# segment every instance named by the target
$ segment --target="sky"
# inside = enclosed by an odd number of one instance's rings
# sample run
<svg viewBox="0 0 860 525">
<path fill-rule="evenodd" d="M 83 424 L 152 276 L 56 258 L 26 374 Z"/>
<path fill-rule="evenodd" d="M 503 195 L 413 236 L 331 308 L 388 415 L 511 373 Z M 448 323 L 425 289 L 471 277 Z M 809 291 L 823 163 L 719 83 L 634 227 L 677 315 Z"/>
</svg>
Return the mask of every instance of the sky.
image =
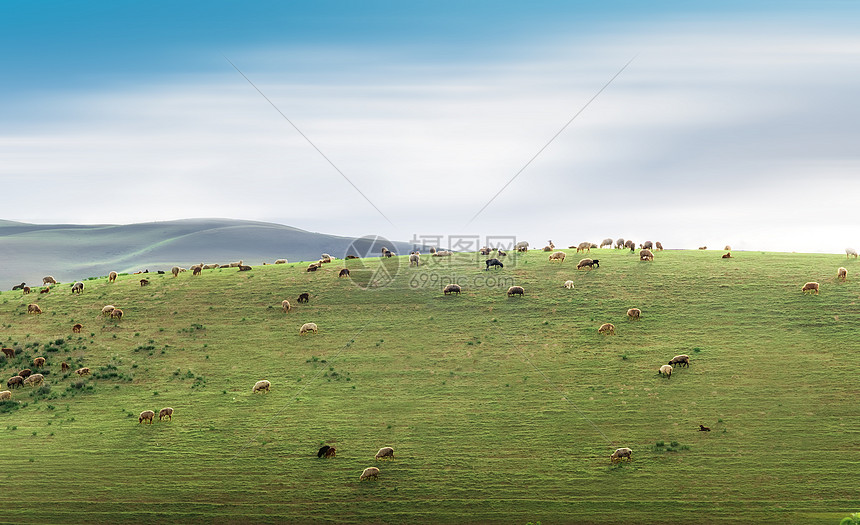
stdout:
<svg viewBox="0 0 860 525">
<path fill-rule="evenodd" d="M 0 193 L 5 197 L 0 219 L 39 223 L 119 224 L 202 217 L 260 220 L 344 236 L 375 234 L 402 240 L 425 236 L 513 236 L 541 246 L 550 238 L 559 246 L 614 237 L 660 241 L 668 248 L 715 248 L 840 253 L 848 246 L 860 247 L 857 206 L 860 193 L 860 30 L 860 4 L 853 2 L 379 2 L 89 2 L 85 3 L 8 1 L 0 6 Z"/>
</svg>

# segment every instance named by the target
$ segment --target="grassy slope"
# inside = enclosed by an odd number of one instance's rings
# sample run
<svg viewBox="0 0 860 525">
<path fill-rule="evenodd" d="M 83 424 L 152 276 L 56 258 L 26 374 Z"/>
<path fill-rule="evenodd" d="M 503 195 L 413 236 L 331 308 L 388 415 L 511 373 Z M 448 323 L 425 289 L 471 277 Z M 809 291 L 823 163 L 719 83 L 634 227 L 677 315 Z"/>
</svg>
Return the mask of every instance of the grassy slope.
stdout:
<svg viewBox="0 0 860 525">
<path fill-rule="evenodd" d="M 730 261 L 713 252 L 660 252 L 653 263 L 640 262 L 626 251 L 596 250 L 602 268 L 576 272 L 574 254 L 563 264 L 547 262 L 544 252 L 531 252 L 497 274 L 526 287 L 527 297 L 507 299 L 502 287 L 480 286 L 487 275 L 469 254 L 419 269 L 402 267 L 391 286 L 365 291 L 336 276 L 343 260 L 308 275 L 301 264 L 257 267 L 250 273 L 213 269 L 200 276 L 153 276 L 149 288 L 139 288 L 136 276 L 89 282 L 82 296 L 72 296 L 65 285 L 42 297 L 3 291 L 0 310 L 3 346 L 18 346 L 23 357 L 0 362 L 3 380 L 38 354 L 47 356 L 50 393 L 14 390 L 20 408 L 0 414 L 0 464 L 8 475 L 0 499 L 4 519 L 17 522 L 87 522 L 136 523 L 142 520 L 228 522 L 526 522 L 737 523 L 772 520 L 788 523 L 831 523 L 860 507 L 855 480 L 860 461 L 857 393 L 859 264 L 834 255 L 739 253 Z M 662 381 L 655 370 L 677 353 L 691 353 L 693 365 Z M 96 371 L 79 391 L 59 369 L 61 359 Z M 139 411 L 174 406 L 174 422 L 137 425 Z M 443 297 L 435 278 L 457 276 L 465 286 L 462 296 Z M 633 464 L 611 467 L 607 456 L 619 445 L 635 449 Z M 127 316 L 117 324 L 97 316 L 105 303 L 120 306 Z M 324 441 L 338 446 L 338 458 L 318 461 L 314 452 Z M 379 482 L 357 482 L 362 469 L 377 463 L 381 470 Z M 373 453 L 386 444 L 395 447 L 397 460 L 375 463 Z M 261 377 L 273 381 L 271 394 L 251 396 L 251 385 Z M 822 283 L 821 296 L 802 296 L 799 286 L 810 279 Z M 317 336 L 298 336 L 299 325 L 312 320 L 321 327 Z M 595 330 L 603 321 L 617 324 L 616 337 L 600 337 Z M 46 314 L 28 317 L 24 306 L 36 297 Z M 834 277 L 838 265 L 849 267 L 849 282 L 837 283 Z M 637 324 L 624 319 L 631 305 L 644 311 Z M 680 442 L 674 453 L 654 446 L 656 441 Z M 284 297 L 293 301 L 294 310 L 286 315 L 278 307 Z M 309 305 L 294 304 L 303 290 L 312 293 Z M 80 337 L 69 332 L 74 321 L 86 325 Z M 560 287 L 568 277 L 577 283 L 573 291 Z M 695 432 L 699 422 L 712 427 L 711 433 Z"/>
</svg>

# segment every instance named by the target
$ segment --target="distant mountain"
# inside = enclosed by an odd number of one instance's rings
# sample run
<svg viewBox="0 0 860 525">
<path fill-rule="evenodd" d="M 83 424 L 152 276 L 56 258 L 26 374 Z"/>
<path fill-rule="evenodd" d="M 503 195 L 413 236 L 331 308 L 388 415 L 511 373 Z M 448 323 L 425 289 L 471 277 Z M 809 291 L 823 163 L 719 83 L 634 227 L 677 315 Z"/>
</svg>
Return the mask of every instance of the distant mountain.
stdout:
<svg viewBox="0 0 860 525">
<path fill-rule="evenodd" d="M 169 270 L 173 265 L 187 266 L 201 262 L 223 264 L 241 259 L 247 264 L 256 265 L 282 258 L 292 261 L 317 260 L 322 252 L 340 258 L 350 253 L 357 255 L 378 254 L 383 243 L 399 253 L 407 253 L 412 248 L 408 243 L 344 237 L 312 232 L 273 223 L 224 219 L 189 219 L 183 220 L 122 225 L 43 225 L 0 220 L 0 288 L 7 289 L 22 282 L 39 285 L 43 276 L 52 275 L 62 283 L 106 274 L 111 271 L 123 272 Z"/>
</svg>

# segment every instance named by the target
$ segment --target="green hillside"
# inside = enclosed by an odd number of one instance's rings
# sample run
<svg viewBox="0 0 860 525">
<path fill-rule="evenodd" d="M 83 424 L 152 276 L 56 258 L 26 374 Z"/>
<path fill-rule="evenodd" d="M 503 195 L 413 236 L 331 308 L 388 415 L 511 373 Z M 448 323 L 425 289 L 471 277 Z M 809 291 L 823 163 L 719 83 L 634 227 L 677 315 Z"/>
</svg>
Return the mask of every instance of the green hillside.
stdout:
<svg viewBox="0 0 860 525">
<path fill-rule="evenodd" d="M 466 254 L 434 259 L 424 255 L 418 269 L 403 258 L 337 261 L 309 274 L 303 264 L 207 270 L 200 276 L 150 275 L 151 285 L 140 288 L 137 275 L 91 280 L 79 296 L 61 284 L 47 294 L 0 293 L 0 339 L 17 357 L 0 360 L 3 382 L 38 356 L 46 357 L 46 386 L 14 389 L 12 402 L 0 402 L 0 460 L 6 484 L 0 495 L 1 521 L 20 523 L 253 523 L 763 523 L 833 523 L 860 508 L 860 408 L 858 404 L 860 263 L 835 255 L 736 252 L 731 260 L 714 251 L 660 251 L 653 262 L 642 262 L 628 251 L 592 250 L 601 268 L 576 271 L 577 255 L 570 249 L 565 263 L 549 262 L 544 251 L 506 257 L 504 269 L 484 271 L 483 257 Z M 692 362 L 665 380 L 657 374 L 658 367 L 683 352 Z M 174 407 L 173 421 L 138 424 L 139 412 Z M 618 447 L 633 448 L 633 462 L 612 465 L 608 456 Z M 442 296 L 442 284 L 453 279 L 463 285 L 462 295 Z M 121 322 L 99 316 L 107 303 L 125 311 Z M 93 369 L 84 379 L 60 369 L 60 362 Z M 375 461 L 373 454 L 382 446 L 393 446 L 396 460 Z M 271 393 L 252 395 L 252 385 L 261 378 L 272 382 Z M 358 482 L 363 468 L 379 466 L 379 480 Z M 337 446 L 336 458 L 316 459 L 322 444 Z M 801 294 L 802 283 L 819 281 L 821 295 Z M 505 292 L 511 283 L 525 287 L 526 296 L 508 298 Z M 606 321 L 616 324 L 615 336 L 598 335 L 597 328 Z M 298 335 L 304 322 L 317 322 L 319 334 Z M 630 306 L 643 310 L 637 323 L 625 317 Z M 45 313 L 28 316 L 26 305 L 36 301 Z M 336 277 L 346 262 L 356 281 Z M 838 266 L 848 267 L 848 282 L 835 280 Z M 296 304 L 301 292 L 310 292 L 309 304 Z M 280 309 L 283 298 L 293 303 L 289 314 Z M 74 323 L 85 325 L 80 335 L 70 332 Z M 355 282 L 379 285 L 365 290 Z"/>
</svg>

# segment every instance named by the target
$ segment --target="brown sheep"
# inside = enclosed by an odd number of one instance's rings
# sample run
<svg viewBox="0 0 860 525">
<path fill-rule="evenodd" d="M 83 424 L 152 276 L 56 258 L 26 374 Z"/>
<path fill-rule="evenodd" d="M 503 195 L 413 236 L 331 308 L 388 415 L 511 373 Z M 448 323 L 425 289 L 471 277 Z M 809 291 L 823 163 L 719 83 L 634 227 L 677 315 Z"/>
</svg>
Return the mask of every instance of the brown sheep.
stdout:
<svg viewBox="0 0 860 525">
<path fill-rule="evenodd" d="M 558 251 L 551 254 L 548 259 L 550 261 L 558 261 L 563 262 L 566 256 L 566 255 L 563 251 Z"/>
<path fill-rule="evenodd" d="M 153 423 L 153 420 L 155 416 L 155 412 L 151 410 L 147 410 L 142 412 L 141 412 L 139 416 L 139 424 L 143 422 L 144 421 L 148 421 L 150 425 L 151 424 Z"/>
<path fill-rule="evenodd" d="M 247 265 L 241 265 L 238 267 L 238 271 L 248 271 L 252 270 L 252 267 Z"/>
<path fill-rule="evenodd" d="M 318 328 L 316 324 L 314 323 L 306 323 L 301 326 L 300 331 L 300 335 L 303 335 L 309 332 L 318 333 Z"/>
<path fill-rule="evenodd" d="M 275 261 L 274 264 L 285 264 L 287 263 L 287 259 L 279 259 Z"/>
<path fill-rule="evenodd" d="M 670 380 L 673 369 L 672 365 L 666 365 L 662 365 L 659 369 L 658 373 L 662 376 L 666 377 L 666 378 Z"/>
<path fill-rule="evenodd" d="M 50 292 L 50 287 L 47 287 L 40 290 L 40 294 L 46 294 Z"/>
<path fill-rule="evenodd" d="M 43 285 L 54 284 L 58 284 L 58 283 L 53 276 L 47 276 L 43 278 Z"/>
<path fill-rule="evenodd" d="M 837 278 L 843 280 L 843 281 L 847 279 L 847 269 L 843 267 L 839 267 L 837 271 Z"/>
<path fill-rule="evenodd" d="M 721 256 L 721 258 L 725 259 L 732 258 L 731 252 L 727 252 L 727 253 Z"/>
<path fill-rule="evenodd" d="M 605 238 L 600 244 L 599 248 L 603 249 L 605 245 L 611 248 L 613 244 L 613 239 L 609 238 Z"/>
<path fill-rule="evenodd" d="M 8 400 L 12 400 L 11 391 L 6 390 L 8 391 L 4 391 L 0 392 L 0 401 Z"/>
<path fill-rule="evenodd" d="M 305 293 L 300 294 L 297 299 L 298 304 L 299 303 L 308 303 L 309 301 L 309 295 L 306 291 Z"/>
<path fill-rule="evenodd" d="M 24 282 L 21 283 L 21 284 L 13 286 L 11 290 L 14 291 L 18 290 L 22 290 L 26 287 L 26 283 Z"/>
<path fill-rule="evenodd" d="M 306 272 L 314 272 L 318 270 L 321 266 L 321 264 L 319 263 L 312 263 L 307 267 Z"/>
<path fill-rule="evenodd" d="M 658 251 L 663 251 L 664 249 L 661 243 L 662 242 L 657 241 L 655 244 L 657 252 Z"/>
<path fill-rule="evenodd" d="M 626 242 L 624 238 L 620 238 L 616 240 L 615 248 L 618 249 L 624 248 L 625 246 L 625 242 Z"/>
<path fill-rule="evenodd" d="M 654 256 L 651 250 L 649 249 L 642 249 L 640 252 L 640 260 L 643 261 L 653 261 Z"/>
<path fill-rule="evenodd" d="M 115 308 L 114 310 L 110 312 L 110 316 L 112 319 L 121 320 L 123 316 L 123 312 L 120 308 Z"/>
<path fill-rule="evenodd" d="M 117 272 L 113 271 L 111 271 L 108 276 L 109 282 L 110 283 L 115 282 L 117 278 L 118 275 Z"/>
<path fill-rule="evenodd" d="M 24 378 L 20 376 L 16 375 L 10 378 L 7 382 L 7 388 L 17 388 L 23 385 L 24 381 Z"/>
<path fill-rule="evenodd" d="M 668 365 L 685 367 L 689 367 L 690 363 L 690 356 L 683 354 L 673 357 L 668 363 Z"/>
<path fill-rule="evenodd" d="M 590 251 L 592 244 L 589 242 L 581 242 L 576 248 L 576 252 L 578 253 L 581 251 L 590 253 Z"/>
<path fill-rule="evenodd" d="M 36 386 L 38 384 L 42 384 L 44 381 L 44 375 L 36 373 L 38 374 L 33 374 L 28 377 L 23 382 L 32 386 Z"/>
<path fill-rule="evenodd" d="M 172 414 L 174 413 L 174 409 L 170 407 L 168 407 L 160 410 L 159 415 L 159 421 L 163 420 L 163 418 L 167 417 L 169 421 L 172 421 Z"/>
<path fill-rule="evenodd" d="M 705 431 L 709 432 L 712 430 L 708 427 L 706 427 L 700 423 L 699 428 L 700 426 L 699 431 Z"/>
<path fill-rule="evenodd" d="M 88 375 L 90 375 L 91 371 L 89 367 L 85 367 L 78 369 L 74 372 L 82 377 Z"/>
<path fill-rule="evenodd" d="M 256 382 L 252 389 L 252 394 L 262 391 L 269 392 L 271 384 L 268 380 L 261 380 Z"/>
<path fill-rule="evenodd" d="M 550 252 L 554 249 L 553 248 L 549 246 L 545 246 L 543 249 L 544 252 Z"/>
<path fill-rule="evenodd" d="M 623 247 L 631 250 L 631 252 L 634 251 L 636 246 L 634 241 L 630 240 L 626 240 Z"/>
<path fill-rule="evenodd" d="M 26 379 L 27 378 L 31 375 L 32 375 L 32 371 L 29 369 L 24 369 L 20 371 L 16 374 Z"/>
<path fill-rule="evenodd" d="M 598 332 L 598 333 L 606 335 L 606 334 L 611 335 L 615 335 L 615 328 L 613 324 L 609 323 L 604 323 L 599 327 Z"/>
<path fill-rule="evenodd" d="M 70 369 L 70 365 L 68 364 L 69 363 L 63 362 L 61 364 L 61 370 L 64 372 L 68 371 Z"/>
<path fill-rule="evenodd" d="M 653 249 L 653 245 L 652 241 L 646 241 L 641 247 L 641 248 L 649 250 Z"/>
<path fill-rule="evenodd" d="M 342 269 L 341 269 L 338 275 L 339 278 L 345 277 L 349 277 L 350 275 L 350 271 L 348 268 L 344 268 Z"/>
<path fill-rule="evenodd" d="M 72 329 L 73 333 L 81 333 L 83 326 L 81 323 L 76 323 L 78 324 L 73 325 Z"/>
<path fill-rule="evenodd" d="M 732 249 L 730 245 L 726 245 L 724 248 L 724 250 L 728 251 L 732 251 L 730 250 Z"/>
<path fill-rule="evenodd" d="M 45 365 L 46 359 L 43 357 L 35 357 L 33 361 L 33 366 L 36 368 L 41 368 Z"/>
<path fill-rule="evenodd" d="M 630 308 L 627 312 L 627 316 L 632 320 L 639 320 L 641 315 L 641 310 L 637 308 Z"/>
<path fill-rule="evenodd" d="M 336 448 L 337 447 L 331 446 L 323 453 L 324 458 L 329 458 L 336 457 Z"/>
<path fill-rule="evenodd" d="M 701 247 L 697 248 L 700 250 L 707 250 L 707 246 L 703 246 Z"/>
<path fill-rule="evenodd" d="M 581 269 L 585 267 L 592 269 L 595 263 L 595 261 L 589 258 L 585 258 L 585 259 L 580 260 L 578 264 L 577 265 L 577 269 Z M 599 263 L 598 266 L 599 268 Z"/>
<path fill-rule="evenodd" d="M 43 313 L 42 309 L 36 304 L 29 304 L 27 308 L 28 308 L 27 313 L 30 314 L 39 314 Z"/>
<path fill-rule="evenodd" d="M 287 300 L 283 300 L 282 303 L 282 308 L 285 313 L 290 311 L 291 310 L 291 306 L 289 301 Z"/>
<path fill-rule="evenodd" d="M 444 295 L 454 294 L 455 292 L 458 296 L 461 292 L 461 287 L 457 284 L 449 284 L 444 287 L 443 292 Z"/>
<path fill-rule="evenodd" d="M 382 458 L 389 458 L 394 459 L 394 449 L 391 447 L 382 447 L 377 453 L 375 457 L 378 460 Z"/>
<path fill-rule="evenodd" d="M 181 268 L 177 266 L 173 266 L 175 267 L 172 267 L 171 272 L 173 274 L 174 278 L 176 278 L 180 272 Z"/>
<path fill-rule="evenodd" d="M 196 265 L 191 267 L 192 272 L 192 276 L 196 276 L 201 275 L 202 271 L 202 266 L 198 265 Z"/>
<path fill-rule="evenodd" d="M 15 357 L 15 350 L 11 348 L 2 348 L 2 350 L 1 350 L 6 357 L 9 358 Z"/>
<path fill-rule="evenodd" d="M 632 461 L 632 449 L 625 447 L 623 448 L 618 448 L 610 457 L 612 463 L 618 462 L 625 458 L 629 461 Z"/>
<path fill-rule="evenodd" d="M 524 288 L 520 286 L 510 286 L 507 292 L 507 296 L 510 297 L 514 295 L 524 296 Z"/>
<path fill-rule="evenodd" d="M 345 259 L 359 259 L 359 257 L 351 254 L 346 256 Z"/>
<path fill-rule="evenodd" d="M 379 469 L 375 467 L 367 467 L 363 472 L 360 477 L 360 481 L 371 478 L 378 479 Z"/>
<path fill-rule="evenodd" d="M 819 287 L 820 289 L 819 283 L 815 282 L 806 282 L 802 287 L 802 292 L 805 293 L 808 291 L 814 292 L 815 294 L 819 294 Z"/>
<path fill-rule="evenodd" d="M 71 288 L 71 292 L 81 294 L 84 288 L 84 283 L 80 282 L 75 282 Z"/>
<path fill-rule="evenodd" d="M 22 289 L 23 295 L 27 295 L 27 294 L 31 293 L 31 288 L 28 286 L 24 286 Z"/>
<path fill-rule="evenodd" d="M 150 284 L 150 281 L 147 279 L 142 279 L 138 282 L 140 282 L 140 286 L 142 287 L 146 286 Z"/>
</svg>

